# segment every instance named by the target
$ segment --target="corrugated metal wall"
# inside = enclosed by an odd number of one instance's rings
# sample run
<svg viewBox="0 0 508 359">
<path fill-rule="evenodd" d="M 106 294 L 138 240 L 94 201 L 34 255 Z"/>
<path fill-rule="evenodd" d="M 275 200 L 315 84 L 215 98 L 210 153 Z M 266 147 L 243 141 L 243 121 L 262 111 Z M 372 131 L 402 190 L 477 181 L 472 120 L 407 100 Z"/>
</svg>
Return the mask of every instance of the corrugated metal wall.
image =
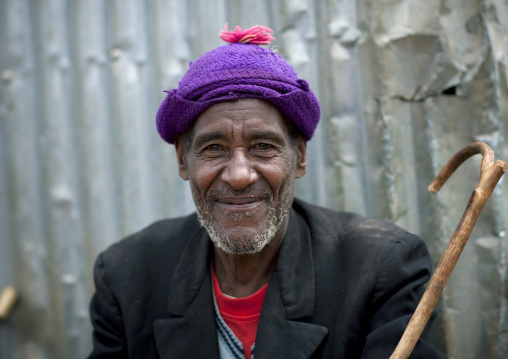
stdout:
<svg viewBox="0 0 508 359">
<path fill-rule="evenodd" d="M 227 23 L 246 27 L 261 23 L 274 28 L 277 48 L 311 84 L 322 105 L 322 120 L 315 137 L 309 144 L 309 172 L 297 185 L 297 194 L 307 201 L 337 209 L 345 209 L 390 220 L 424 237 L 437 264 L 479 178 L 479 157 L 464 164 L 439 194 L 428 194 L 425 187 L 453 153 L 472 141 L 486 141 L 500 159 L 508 159 L 508 0 L 447 0 L 266 0 L 262 1 L 208 0 L 68 0 L 0 0 L 0 288 L 14 284 L 22 296 L 11 316 L 0 324 L 0 358 L 80 358 L 90 351 L 91 342 L 87 308 L 93 289 L 91 274 L 95 255 L 115 240 L 159 218 L 184 214 L 194 210 L 187 184 L 178 178 L 172 147 L 159 140 L 153 122 L 164 89 L 175 88 L 189 61 L 222 43 L 216 34 Z M 489 201 L 440 301 L 441 313 L 433 329 L 433 339 L 449 358 L 508 358 L 508 282 L 506 226 L 508 222 L 506 178 Z"/>
</svg>

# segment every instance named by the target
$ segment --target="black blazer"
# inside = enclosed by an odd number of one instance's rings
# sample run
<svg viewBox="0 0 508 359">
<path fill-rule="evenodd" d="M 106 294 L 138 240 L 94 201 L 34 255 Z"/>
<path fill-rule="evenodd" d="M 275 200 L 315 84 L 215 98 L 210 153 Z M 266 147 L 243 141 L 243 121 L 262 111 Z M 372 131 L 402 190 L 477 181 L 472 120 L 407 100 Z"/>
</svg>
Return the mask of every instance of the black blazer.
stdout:
<svg viewBox="0 0 508 359">
<path fill-rule="evenodd" d="M 341 213 L 310 205 L 296 199 L 290 214 L 288 230 L 280 248 L 275 272 L 268 287 L 259 322 L 255 350 L 255 359 L 271 358 L 389 358 L 423 293 L 423 286 L 430 276 L 431 265 L 424 241 L 391 224 L 379 220 L 367 219 L 351 213 Z M 96 288 L 90 307 L 94 348 L 89 358 L 219 358 L 210 273 L 212 246 L 207 234 L 194 214 L 187 217 L 160 221 L 110 247 L 97 258 L 94 275 Z M 441 354 L 422 337 L 410 358 L 442 358 Z"/>
</svg>

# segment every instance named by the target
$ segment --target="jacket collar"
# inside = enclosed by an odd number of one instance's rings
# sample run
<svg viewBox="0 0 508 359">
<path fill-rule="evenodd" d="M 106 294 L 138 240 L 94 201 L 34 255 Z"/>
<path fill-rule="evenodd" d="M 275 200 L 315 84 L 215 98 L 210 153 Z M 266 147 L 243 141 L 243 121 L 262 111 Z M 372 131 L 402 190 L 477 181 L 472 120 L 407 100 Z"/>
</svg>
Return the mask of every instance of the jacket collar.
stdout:
<svg viewBox="0 0 508 359">
<path fill-rule="evenodd" d="M 255 358 L 307 358 L 314 353 L 328 332 L 328 328 L 306 322 L 312 320 L 315 301 L 315 290 L 314 271 L 310 232 L 305 221 L 297 211 L 291 210 L 289 223 L 287 232 L 281 246 L 275 272 L 270 282 L 263 306 L 258 326 L 255 348 Z"/>
<path fill-rule="evenodd" d="M 177 316 L 184 316 L 187 311 L 192 304 L 196 296 L 202 287 L 204 279 L 210 279 L 210 262 L 212 245 L 205 228 L 200 228 L 191 239 L 184 251 L 172 277 L 170 291 L 171 293 L 168 299 L 167 311 Z"/>
<path fill-rule="evenodd" d="M 314 270 L 309 229 L 305 221 L 296 211 L 291 210 L 287 233 L 281 245 L 275 272 L 270 282 L 265 298 L 257 332 L 255 354 L 257 358 L 287 357 L 289 347 L 294 353 L 288 357 L 307 357 L 314 352 L 329 331 L 324 327 L 303 322 L 313 316 L 315 291 Z M 178 357 L 200 357 L 200 353 L 209 358 L 219 357 L 210 273 L 211 243 L 205 230 L 200 228 L 190 241 L 182 256 L 171 281 L 171 292 L 167 308 L 174 318 L 157 320 L 154 324 L 154 329 L 157 345 L 161 358 Z"/>
<path fill-rule="evenodd" d="M 300 214 L 291 209 L 287 232 L 279 250 L 278 259 L 273 279 L 270 284 L 276 281 L 285 310 L 286 310 L 288 319 L 294 320 L 313 316 L 315 293 L 314 270 L 310 234 L 308 226 Z"/>
<path fill-rule="evenodd" d="M 189 236 L 190 240 L 181 257 L 170 283 L 170 294 L 168 300 L 167 309 L 172 317 L 168 319 L 160 319 L 155 321 L 153 327 L 157 349 L 162 359 L 177 358 L 219 358 L 219 353 L 212 294 L 212 289 L 210 277 L 210 253 L 211 243 L 206 230 L 200 228 Z M 196 219 L 196 227 L 199 225 Z"/>
</svg>

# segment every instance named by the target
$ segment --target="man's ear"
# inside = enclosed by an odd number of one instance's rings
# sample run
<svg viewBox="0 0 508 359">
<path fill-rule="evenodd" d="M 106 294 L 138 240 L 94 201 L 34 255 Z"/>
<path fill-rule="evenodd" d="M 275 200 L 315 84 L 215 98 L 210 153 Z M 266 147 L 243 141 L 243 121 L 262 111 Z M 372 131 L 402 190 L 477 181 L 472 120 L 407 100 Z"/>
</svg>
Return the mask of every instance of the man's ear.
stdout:
<svg viewBox="0 0 508 359">
<path fill-rule="evenodd" d="M 301 136 L 298 140 L 297 151 L 297 159 L 295 176 L 298 178 L 302 177 L 306 172 L 307 162 L 307 153 L 306 142 Z"/>
<path fill-rule="evenodd" d="M 176 150 L 176 154 L 179 173 L 180 177 L 184 180 L 189 180 L 188 173 L 186 157 L 186 146 L 185 139 L 180 135 L 176 135 L 174 141 L 174 145 Z"/>
</svg>

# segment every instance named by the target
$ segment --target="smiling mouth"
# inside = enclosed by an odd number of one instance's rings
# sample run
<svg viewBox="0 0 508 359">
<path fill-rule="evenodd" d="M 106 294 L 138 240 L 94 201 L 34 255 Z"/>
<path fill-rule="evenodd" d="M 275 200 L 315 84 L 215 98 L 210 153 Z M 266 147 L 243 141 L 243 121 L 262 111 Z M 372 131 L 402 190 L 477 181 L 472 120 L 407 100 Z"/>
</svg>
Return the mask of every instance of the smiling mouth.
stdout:
<svg viewBox="0 0 508 359">
<path fill-rule="evenodd" d="M 256 208 L 261 205 L 264 201 L 259 197 L 236 197 L 232 198 L 224 198 L 216 199 L 216 201 L 220 206 L 226 210 L 240 210 L 238 211 L 247 210 L 252 210 Z"/>
</svg>

